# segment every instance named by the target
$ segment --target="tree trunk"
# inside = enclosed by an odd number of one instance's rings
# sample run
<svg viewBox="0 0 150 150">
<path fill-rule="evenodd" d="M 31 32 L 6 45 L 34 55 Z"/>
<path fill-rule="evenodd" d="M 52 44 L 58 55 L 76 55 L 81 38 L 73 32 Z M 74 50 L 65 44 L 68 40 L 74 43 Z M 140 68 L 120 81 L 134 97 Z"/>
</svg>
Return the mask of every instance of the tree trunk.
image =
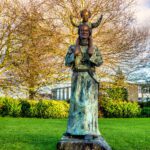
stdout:
<svg viewBox="0 0 150 150">
<path fill-rule="evenodd" d="M 30 89 L 29 92 L 29 100 L 33 100 L 35 97 L 36 92 L 35 91 Z"/>
</svg>

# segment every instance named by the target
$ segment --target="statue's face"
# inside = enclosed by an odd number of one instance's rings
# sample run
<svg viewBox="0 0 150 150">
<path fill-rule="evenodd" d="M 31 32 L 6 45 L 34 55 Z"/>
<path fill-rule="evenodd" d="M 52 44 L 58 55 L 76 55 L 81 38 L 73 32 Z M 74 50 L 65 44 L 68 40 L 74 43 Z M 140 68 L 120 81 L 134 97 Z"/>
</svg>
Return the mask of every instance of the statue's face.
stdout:
<svg viewBox="0 0 150 150">
<path fill-rule="evenodd" d="M 88 20 L 91 16 L 91 12 L 86 9 L 85 9 L 81 11 L 81 17 L 83 20 L 83 22 L 88 22 Z"/>
<path fill-rule="evenodd" d="M 86 12 L 83 12 L 83 21 L 87 22 L 89 18 L 89 14 L 88 11 L 84 11 Z"/>
<path fill-rule="evenodd" d="M 89 38 L 90 34 L 90 30 L 88 26 L 87 25 L 83 25 L 80 27 L 80 31 L 79 34 L 80 38 L 87 39 Z"/>
</svg>

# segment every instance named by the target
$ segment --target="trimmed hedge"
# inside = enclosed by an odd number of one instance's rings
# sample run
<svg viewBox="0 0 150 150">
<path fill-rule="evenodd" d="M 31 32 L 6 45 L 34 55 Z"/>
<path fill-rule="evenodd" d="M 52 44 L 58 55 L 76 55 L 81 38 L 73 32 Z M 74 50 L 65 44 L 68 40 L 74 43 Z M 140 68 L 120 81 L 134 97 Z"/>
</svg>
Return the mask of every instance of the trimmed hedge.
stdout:
<svg viewBox="0 0 150 150">
<path fill-rule="evenodd" d="M 100 110 L 104 117 L 117 118 L 128 118 L 140 116 L 141 112 L 141 109 L 137 102 L 120 101 L 119 100 L 117 101 L 118 100 L 115 101 L 110 99 L 110 100 L 105 98 L 101 101 L 101 105 Z"/>
<path fill-rule="evenodd" d="M 150 107 L 150 101 L 146 101 L 148 102 L 141 102 L 137 103 L 139 104 L 141 108 L 146 107 Z"/>
<path fill-rule="evenodd" d="M 141 113 L 143 117 L 150 117 L 150 107 L 144 107 L 143 106 L 142 111 Z"/>
<path fill-rule="evenodd" d="M 0 98 L 0 102 L 1 100 L 0 105 L 1 105 L 0 108 L 0 114 L 3 116 L 8 116 L 19 117 L 20 115 L 21 108 L 19 104 L 19 101 L 11 99 L 12 98 Z"/>
<path fill-rule="evenodd" d="M 22 99 L 17 100 L 12 98 L 0 98 L 0 115 L 3 116 L 23 117 L 29 117 L 46 118 L 64 118 L 68 117 L 69 108 L 69 104 L 68 103 L 64 101 L 48 100 L 42 100 L 38 101 L 34 100 L 20 100 Z"/>
<path fill-rule="evenodd" d="M 33 100 L 26 100 L 18 99 L 18 100 L 11 98 L 0 98 L 0 115 L 3 116 L 23 117 L 28 117 L 47 118 L 64 118 L 68 117 L 69 108 L 69 104 L 68 103 L 64 101 L 52 100 L 39 100 L 41 101 Z M 138 104 L 139 103 L 134 102 L 120 101 L 114 100 L 116 101 L 106 98 L 104 98 L 100 100 L 100 107 L 99 116 L 105 117 L 122 118 L 135 117 L 140 116 L 141 112 L 141 110 Z M 142 115 L 144 116 L 148 116 L 148 118 L 150 114 L 148 113 L 150 112 L 149 108 L 145 107 L 142 110 Z"/>
</svg>

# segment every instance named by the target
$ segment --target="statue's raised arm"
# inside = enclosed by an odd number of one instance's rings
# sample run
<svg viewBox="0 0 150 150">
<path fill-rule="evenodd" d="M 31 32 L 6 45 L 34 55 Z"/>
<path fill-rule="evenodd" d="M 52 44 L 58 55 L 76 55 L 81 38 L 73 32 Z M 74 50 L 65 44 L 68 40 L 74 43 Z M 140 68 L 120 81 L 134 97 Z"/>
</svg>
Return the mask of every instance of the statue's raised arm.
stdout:
<svg viewBox="0 0 150 150">
<path fill-rule="evenodd" d="M 79 25 L 78 24 L 74 22 L 73 17 L 74 16 L 70 15 L 70 19 L 71 23 L 73 26 L 78 28 Z"/>
<path fill-rule="evenodd" d="M 103 16 L 104 15 L 101 15 L 98 20 L 94 23 L 91 24 L 91 27 L 94 28 L 98 27 L 100 24 L 102 20 Z"/>
</svg>

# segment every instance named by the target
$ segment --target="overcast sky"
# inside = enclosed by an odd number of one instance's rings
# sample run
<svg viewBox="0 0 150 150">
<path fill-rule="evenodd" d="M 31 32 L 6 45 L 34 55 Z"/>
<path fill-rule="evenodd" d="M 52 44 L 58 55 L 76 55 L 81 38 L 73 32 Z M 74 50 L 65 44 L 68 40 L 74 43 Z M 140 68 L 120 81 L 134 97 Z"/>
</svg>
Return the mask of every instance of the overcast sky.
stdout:
<svg viewBox="0 0 150 150">
<path fill-rule="evenodd" d="M 137 21 L 138 25 L 145 25 L 143 26 L 147 25 L 150 26 L 150 0 L 137 0 L 138 5 L 136 9 L 136 11 Z"/>
</svg>

